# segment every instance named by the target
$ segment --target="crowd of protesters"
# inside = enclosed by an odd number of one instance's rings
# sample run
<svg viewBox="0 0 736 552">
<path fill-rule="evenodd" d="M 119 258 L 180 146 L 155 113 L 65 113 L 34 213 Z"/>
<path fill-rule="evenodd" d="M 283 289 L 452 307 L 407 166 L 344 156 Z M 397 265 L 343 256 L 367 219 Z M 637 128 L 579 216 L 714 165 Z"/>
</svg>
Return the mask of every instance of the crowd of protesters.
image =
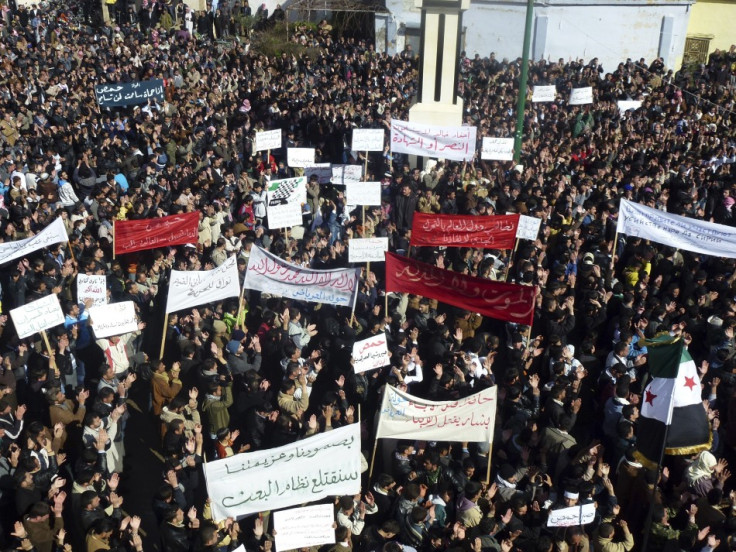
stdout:
<svg viewBox="0 0 736 552">
<path fill-rule="evenodd" d="M 357 496 L 335 497 L 336 544 L 324 547 L 329 552 L 539 551 L 614 552 L 634 550 L 647 538 L 649 550 L 736 550 L 736 494 L 730 490 L 728 463 L 736 443 L 736 267 L 734 261 L 698 255 L 620 236 L 614 249 L 618 197 L 670 212 L 730 225 L 735 223 L 734 50 L 711 54 L 708 64 L 673 72 L 661 62 L 625 61 L 612 71 L 593 61 L 532 62 L 530 85 L 556 85 L 559 101 L 528 105 L 521 163 L 439 161 L 425 170 L 410 168 L 405 157 L 386 151 L 368 154 L 366 180 L 382 180 L 383 204 L 364 213 L 346 207 L 342 187 L 309 182 L 302 234 L 269 229 L 264 186 L 268 181 L 300 173 L 286 164 L 286 147 L 314 147 L 320 162 L 364 164 L 367 160 L 350 149 L 352 128 L 385 128 L 387 136 L 391 118 L 404 119 L 416 98 L 417 62 L 410 49 L 389 57 L 365 41 L 335 36 L 328 24 L 299 26 L 289 39 L 310 53 L 269 58 L 249 49 L 243 17 L 251 16 L 247 1 L 221 2 L 215 13 L 145 0 L 140 7 L 120 1 L 108 14 L 118 26 L 103 26 L 94 4 L 3 7 L 0 78 L 0 235 L 4 243 L 31 236 L 61 216 L 70 239 L 1 267 L 0 370 L 0 547 L 27 550 L 228 551 L 243 545 L 248 552 L 273 550 L 270 515 L 213 521 L 202 473 L 202 460 L 276 447 L 347 424 L 363 422 L 365 458 L 370 458 L 372 421 L 386 384 L 432 400 L 454 400 L 496 384 L 499 398 L 494 444 L 399 441 L 377 464 Z M 163 317 L 170 270 L 207 270 L 235 255 L 242 275 L 254 244 L 296 264 L 324 270 L 346 266 L 349 237 L 387 236 L 390 249 L 458 272 L 539 287 L 534 325 L 520 328 L 408 294 L 384 294 L 382 264 L 363 270 L 356 312 L 255 293 Z M 634 457 L 639 409 L 648 366 L 644 340 L 666 331 L 683 339 L 701 371 L 703 404 L 712 428 L 712 449 L 689 456 L 667 458 L 662 472 L 644 467 Z M 481 215 L 516 212 L 542 218 L 538 240 L 521 242 L 516 252 L 466 248 L 409 249 L 414 212 Z M 520 64 L 488 57 L 462 58 L 459 86 L 468 123 L 485 136 L 511 136 Z M 198 243 L 113 258 L 113 220 L 140 219 L 194 211 L 200 214 Z M 89 325 L 88 304 L 77 302 L 75 278 L 78 273 L 106 275 L 109 302 L 134 301 L 141 331 L 99 340 Z M 7 312 L 51 293 L 59 295 L 67 321 L 50 332 L 50 351 L 38 335 L 19 340 Z M 93 85 L 165 78 L 165 100 L 111 110 L 98 108 Z M 126 441 L 142 429 L 131 424 L 130 394 L 138 392 L 145 422 L 155 428 L 161 460 L 154 465 L 126 462 Z M 388 337 L 391 366 L 356 375 L 350 363 L 352 342 L 382 332 Z M 550 510 L 595 502 L 595 519 L 581 527 L 547 528 Z M 126 492 L 145 471 L 161 474 L 145 509 L 136 511 L 124 503 Z M 252 151 L 255 132 L 282 128 L 285 147 L 269 153 Z M 593 85 L 593 105 L 567 106 L 569 88 Z M 80 201 L 62 205 L 58 190 L 70 183 Z M 616 100 L 642 100 L 641 108 L 621 114 Z M 158 353 L 162 326 L 166 328 L 165 353 Z"/>
</svg>

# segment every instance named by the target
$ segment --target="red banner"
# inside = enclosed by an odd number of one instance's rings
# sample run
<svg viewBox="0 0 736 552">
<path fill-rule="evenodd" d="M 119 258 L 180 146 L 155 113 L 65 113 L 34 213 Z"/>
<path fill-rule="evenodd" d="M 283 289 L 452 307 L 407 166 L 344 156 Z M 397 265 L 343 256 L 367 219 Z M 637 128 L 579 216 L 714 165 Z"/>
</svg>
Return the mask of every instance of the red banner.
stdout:
<svg viewBox="0 0 736 552">
<path fill-rule="evenodd" d="M 513 249 L 519 220 L 519 214 L 507 215 L 467 216 L 427 214 L 416 212 L 413 217 L 412 231 L 410 245 L 415 246 L 431 246 L 464 247 L 498 249 Z"/>
<path fill-rule="evenodd" d="M 417 261 L 391 253 L 386 253 L 386 292 L 404 292 L 436 299 L 440 301 L 472 312 L 476 312 L 495 319 L 529 325 L 533 323 L 536 287 L 487 280 L 442 269 Z"/>
<path fill-rule="evenodd" d="M 197 244 L 198 238 L 199 212 L 193 212 L 157 218 L 125 221 L 116 221 L 114 228 L 114 250 L 116 255 L 167 246 L 180 245 L 191 243 Z"/>
</svg>

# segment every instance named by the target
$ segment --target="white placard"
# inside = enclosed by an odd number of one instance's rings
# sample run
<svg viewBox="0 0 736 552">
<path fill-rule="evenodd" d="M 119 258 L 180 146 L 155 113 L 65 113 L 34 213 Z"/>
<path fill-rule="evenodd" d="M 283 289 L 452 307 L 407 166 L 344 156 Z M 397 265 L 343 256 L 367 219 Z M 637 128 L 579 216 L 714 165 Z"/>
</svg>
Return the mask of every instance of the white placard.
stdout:
<svg viewBox="0 0 736 552">
<path fill-rule="evenodd" d="M 532 102 L 536 103 L 549 102 L 554 102 L 556 98 L 556 88 L 553 84 L 549 86 L 534 86 L 532 98 Z"/>
<path fill-rule="evenodd" d="M 274 512 L 274 534 L 276 551 L 281 552 L 287 550 L 316 547 L 325 544 L 335 544 L 335 531 L 332 525 L 335 521 L 333 504 L 322 504 L 306 507 Z"/>
<path fill-rule="evenodd" d="M 236 297 L 240 294 L 239 277 L 236 256 L 229 257 L 218 267 L 209 271 L 185 271 L 171 270 L 169 290 L 167 298 L 166 313 L 173 312 L 217 301 L 231 297 Z"/>
<path fill-rule="evenodd" d="M 430 401 L 410 395 L 388 385 L 385 388 L 377 430 L 377 437 L 394 438 L 405 438 L 442 441 L 492 442 L 497 404 L 497 387 L 493 386 L 468 397 L 454 401 Z"/>
<path fill-rule="evenodd" d="M 533 241 L 537 239 L 539 230 L 541 223 L 541 219 L 524 215 L 520 215 L 516 235 L 516 239 L 525 239 Z"/>
<path fill-rule="evenodd" d="M 325 303 L 353 307 L 357 296 L 360 269 L 314 270 L 289 263 L 277 257 L 273 254 L 257 246 L 253 246 L 247 268 L 244 285 L 246 289 L 253 289 L 271 294 L 302 301 Z"/>
<path fill-rule="evenodd" d="M 346 185 L 345 200 L 348 205 L 377 206 L 381 205 L 381 182 L 348 182 Z"/>
<path fill-rule="evenodd" d="M 57 218 L 41 232 L 29 238 L 11 242 L 4 243 L 0 243 L 0 264 L 8 262 L 25 256 L 37 250 L 54 244 L 68 241 L 68 237 L 62 218 Z"/>
<path fill-rule="evenodd" d="M 509 138 L 483 137 L 482 143 L 481 158 L 487 160 L 499 160 L 508 161 L 513 160 L 514 138 Z"/>
<path fill-rule="evenodd" d="M 269 182 L 267 192 L 267 207 L 268 229 L 276 229 L 294 226 L 302 224 L 302 206 L 306 201 L 306 176 Z"/>
<path fill-rule="evenodd" d="M 360 182 L 362 178 L 362 165 L 331 165 L 331 183 L 338 185 L 343 185 L 352 182 Z"/>
<path fill-rule="evenodd" d="M 584 105 L 593 103 L 593 92 L 592 87 L 584 87 L 582 88 L 575 88 L 571 90 L 569 101 L 569 105 Z"/>
<path fill-rule="evenodd" d="M 287 163 L 289 167 L 302 168 L 314 165 L 315 159 L 315 148 L 287 148 Z"/>
<path fill-rule="evenodd" d="M 387 347 L 386 334 L 382 332 L 376 335 L 354 343 L 352 353 L 353 363 L 353 367 L 356 374 L 389 365 L 390 363 L 390 358 Z"/>
<path fill-rule="evenodd" d="M 636 110 L 640 108 L 643 102 L 636 100 L 620 100 L 616 102 L 622 118 L 626 111 L 632 110 Z"/>
<path fill-rule="evenodd" d="M 458 161 L 471 161 L 476 153 L 476 140 L 477 128 L 469 126 L 451 127 L 446 127 L 408 122 L 392 119 L 391 124 L 391 151 L 429 157 L 436 157 Z"/>
<path fill-rule="evenodd" d="M 559 509 L 549 511 L 547 527 L 568 527 L 588 524 L 594 521 L 595 515 L 595 503 L 588 503 L 582 505 Z"/>
<path fill-rule="evenodd" d="M 42 298 L 11 310 L 10 315 L 19 338 L 22 339 L 36 333 L 59 325 L 64 324 L 65 319 L 59 303 L 58 297 L 52 293 Z"/>
<path fill-rule="evenodd" d="M 349 240 L 348 249 L 348 262 L 352 263 L 375 262 L 385 262 L 385 254 L 388 250 L 388 238 L 378 238 L 357 238 Z"/>
<path fill-rule="evenodd" d="M 332 176 L 332 165 L 329 163 L 317 163 L 319 164 L 314 164 L 305 168 L 305 175 L 309 181 L 313 175 L 316 175 L 320 184 L 329 184 L 331 180 Z"/>
<path fill-rule="evenodd" d="M 112 336 L 121 335 L 132 332 L 138 331 L 138 322 L 136 316 L 134 304 L 131 300 L 123 302 L 90 307 L 89 312 L 92 326 L 97 338 L 102 338 Z"/>
<path fill-rule="evenodd" d="M 281 129 L 276 129 L 268 131 L 257 132 L 255 136 L 255 142 L 254 151 L 274 150 L 281 148 L 282 142 L 282 133 Z"/>
<path fill-rule="evenodd" d="M 353 129 L 352 134 L 352 150 L 357 151 L 383 151 L 384 147 L 384 129 Z"/>
<path fill-rule="evenodd" d="M 617 225 L 617 232 L 631 236 L 635 236 L 680 249 L 717 257 L 736 258 L 736 228 L 672 214 L 622 199 L 620 203 Z"/>
<path fill-rule="evenodd" d="M 242 453 L 222 459 L 208 462 L 203 465 L 206 479 L 208 495 L 212 500 L 213 518 L 218 521 L 231 517 L 236 518 L 262 511 L 279 509 L 315 501 L 330 496 L 353 495 L 360 492 L 361 476 L 361 455 L 360 424 L 351 424 L 280 447 L 249 453 Z"/>
<path fill-rule="evenodd" d="M 77 288 L 77 298 L 78 302 L 83 303 L 88 299 L 93 299 L 93 305 L 103 305 L 107 304 L 106 281 L 106 276 L 102 275 L 88 275 L 79 273 L 76 280 Z"/>
</svg>

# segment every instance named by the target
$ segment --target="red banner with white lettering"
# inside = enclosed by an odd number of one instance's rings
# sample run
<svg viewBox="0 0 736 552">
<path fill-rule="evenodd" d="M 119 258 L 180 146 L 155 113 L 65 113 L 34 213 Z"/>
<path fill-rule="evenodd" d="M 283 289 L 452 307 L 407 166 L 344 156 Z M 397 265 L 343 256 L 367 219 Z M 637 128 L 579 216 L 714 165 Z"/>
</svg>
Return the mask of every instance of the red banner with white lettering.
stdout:
<svg viewBox="0 0 736 552">
<path fill-rule="evenodd" d="M 437 267 L 391 253 L 386 253 L 386 291 L 410 293 L 433 299 L 473 312 L 496 319 L 521 324 L 531 325 L 533 321 L 535 303 L 536 287 L 498 282 L 465 275 Z"/>
<path fill-rule="evenodd" d="M 114 229 L 114 250 L 116 255 L 151 249 L 159 247 L 197 243 L 198 235 L 199 212 L 191 212 L 158 218 L 124 221 L 116 221 Z"/>
<path fill-rule="evenodd" d="M 502 250 L 507 249 L 513 249 L 519 222 L 519 215 L 461 216 L 414 213 L 410 245 L 415 246 L 435 246 L 485 248 Z"/>
</svg>

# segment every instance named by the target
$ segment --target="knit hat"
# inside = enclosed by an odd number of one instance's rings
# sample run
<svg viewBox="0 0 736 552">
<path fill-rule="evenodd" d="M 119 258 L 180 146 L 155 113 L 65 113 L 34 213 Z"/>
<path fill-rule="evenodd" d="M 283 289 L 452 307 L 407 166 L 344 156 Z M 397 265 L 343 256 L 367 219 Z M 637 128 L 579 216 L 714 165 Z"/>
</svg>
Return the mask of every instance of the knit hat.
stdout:
<svg viewBox="0 0 736 552">
<path fill-rule="evenodd" d="M 227 351 L 232 354 L 236 354 L 241 344 L 240 342 L 235 340 L 230 340 L 226 346 Z"/>
</svg>

